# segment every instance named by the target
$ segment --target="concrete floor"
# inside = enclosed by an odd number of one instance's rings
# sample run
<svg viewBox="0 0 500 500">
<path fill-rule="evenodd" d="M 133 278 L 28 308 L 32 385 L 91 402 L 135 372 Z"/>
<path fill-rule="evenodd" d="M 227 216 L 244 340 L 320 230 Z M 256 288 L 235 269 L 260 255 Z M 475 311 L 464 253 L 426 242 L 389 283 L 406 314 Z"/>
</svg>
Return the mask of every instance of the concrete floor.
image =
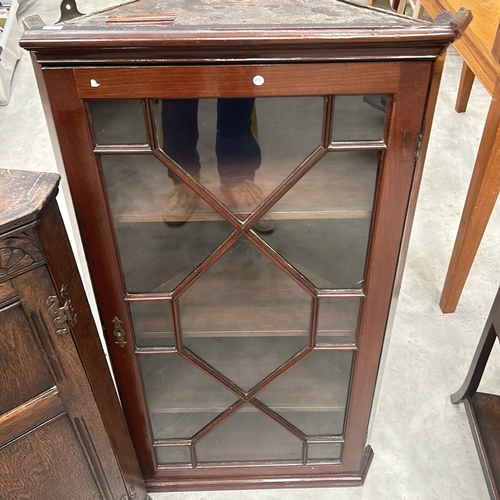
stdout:
<svg viewBox="0 0 500 500">
<path fill-rule="evenodd" d="M 451 48 L 447 59 L 398 306 L 373 416 L 369 441 L 376 454 L 364 486 L 360 488 L 279 490 L 151 494 L 153 500 L 225 500 L 326 499 L 349 500 L 373 499 L 408 500 L 480 500 L 489 499 L 464 409 L 449 402 L 449 395 L 460 386 L 465 375 L 500 281 L 500 206 L 496 207 L 487 229 L 456 313 L 444 316 L 439 310 L 438 303 L 490 98 L 476 81 L 467 113 L 458 115 L 453 111 L 461 64 L 460 56 Z M 3 139 L 1 162 L 3 168 L 57 171 L 56 161 L 51 146 L 29 56 L 25 53 L 19 63 L 13 80 L 11 102 L 0 109 L 0 135 Z M 47 24 L 57 21 L 59 14 L 59 0 L 21 0 L 21 15 L 40 13 Z M 495 351 L 481 386 L 482 391 L 499 392 L 500 354 Z M 78 1 L 81 12 L 88 12 L 118 2 L 114 1 Z M 77 241 L 71 214 L 64 197 L 60 196 L 59 201 L 73 241 Z"/>
</svg>

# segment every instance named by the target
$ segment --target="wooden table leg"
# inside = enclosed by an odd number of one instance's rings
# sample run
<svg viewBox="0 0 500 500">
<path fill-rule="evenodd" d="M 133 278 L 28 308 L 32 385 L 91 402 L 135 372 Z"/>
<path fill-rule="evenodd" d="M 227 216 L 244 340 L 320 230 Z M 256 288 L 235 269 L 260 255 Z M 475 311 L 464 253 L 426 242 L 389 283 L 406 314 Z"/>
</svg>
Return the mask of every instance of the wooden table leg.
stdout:
<svg viewBox="0 0 500 500">
<path fill-rule="evenodd" d="M 459 299 L 474 259 L 500 190 L 500 89 L 497 85 L 489 110 L 467 196 L 458 232 L 449 266 L 442 293 L 440 304 L 443 313 L 450 313 L 455 311 Z"/>
<path fill-rule="evenodd" d="M 459 113 L 465 112 L 467 107 L 475 76 L 473 72 L 464 60 L 461 73 L 460 81 L 455 110 Z"/>
</svg>

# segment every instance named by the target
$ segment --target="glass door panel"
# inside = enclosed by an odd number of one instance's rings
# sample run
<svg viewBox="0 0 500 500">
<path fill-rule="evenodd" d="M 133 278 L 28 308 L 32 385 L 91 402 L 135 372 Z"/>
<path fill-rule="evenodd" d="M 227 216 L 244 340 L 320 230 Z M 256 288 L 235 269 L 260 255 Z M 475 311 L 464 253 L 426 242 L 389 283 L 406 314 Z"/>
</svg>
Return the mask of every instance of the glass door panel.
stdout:
<svg viewBox="0 0 500 500">
<path fill-rule="evenodd" d="M 323 97 L 286 98 L 184 99 L 160 100 L 160 106 L 155 107 L 157 117 L 161 122 L 157 140 L 165 156 L 165 163 L 172 168 L 172 162 L 198 182 L 242 221 L 321 144 L 323 120 Z M 166 217 L 174 216 L 179 212 L 189 214 L 188 219 L 200 218 L 200 210 L 187 187 L 174 172 L 170 172 L 171 186 L 171 203 Z M 179 208 L 179 204 L 189 204 L 184 210 Z"/>
<path fill-rule="evenodd" d="M 153 354 L 139 356 L 141 369 L 150 415 L 154 439 L 186 439 L 190 438 L 221 413 L 233 404 L 238 399 L 234 395 L 191 363 L 177 354 Z"/>
<path fill-rule="evenodd" d="M 173 213 L 170 171 L 164 164 L 151 154 L 124 154 L 108 155 L 104 154 L 100 157 L 112 214 L 115 222 L 137 223 L 156 222 L 168 223 L 174 227 L 187 220 L 222 220 L 221 216 L 190 188 L 186 187 L 187 193 L 185 193 L 196 205 L 197 217 L 187 217 L 186 210 L 178 205 Z"/>
<path fill-rule="evenodd" d="M 337 461 L 340 459 L 342 448 L 342 444 L 335 442 L 327 442 L 325 443 L 316 443 L 308 445 L 308 454 L 307 452 L 308 463 L 313 463 L 329 461 Z"/>
<path fill-rule="evenodd" d="M 357 288 L 362 287 L 379 159 L 379 153 L 370 151 L 360 152 L 328 152 L 307 174 L 266 214 L 265 219 L 281 219 L 274 222 L 275 228 L 272 234 L 265 234 L 261 237 L 274 249 L 283 256 L 300 272 L 319 288 Z M 286 214 L 293 213 L 293 218 Z"/>
<path fill-rule="evenodd" d="M 256 397 L 274 411 L 279 414 L 307 435 L 313 436 L 322 435 L 335 435 L 340 436 L 342 432 L 353 357 L 352 351 L 336 351 L 314 351 L 273 382 Z"/>
<path fill-rule="evenodd" d="M 286 336 L 301 337 L 303 347 L 307 344 L 309 332 L 311 309 L 311 297 L 272 261 L 243 236 L 238 239 L 211 267 L 180 296 L 179 302 L 182 331 L 185 339 L 192 337 L 279 337 Z"/>
<path fill-rule="evenodd" d="M 322 345 L 335 345 L 347 343 L 354 344 L 356 337 L 360 304 L 360 299 L 354 298 L 343 298 L 339 299 L 331 298 L 327 298 L 319 300 L 318 326 L 316 343 Z"/>
<path fill-rule="evenodd" d="M 300 179 L 298 183 L 287 192 L 270 210 L 266 217 L 274 219 L 314 219 L 337 218 L 355 218 L 370 217 L 372 211 L 380 153 L 375 151 L 353 151 L 345 152 L 336 151 L 327 153 Z"/>
<path fill-rule="evenodd" d="M 170 301 L 163 301 L 151 302 L 147 302 L 133 302 L 129 303 L 129 307 L 134 328 L 136 347 L 174 347 L 172 314 Z"/>
<path fill-rule="evenodd" d="M 361 299 L 351 297 L 363 284 L 371 221 L 384 135 L 387 99 L 379 96 L 322 96 L 314 97 L 273 98 L 106 100 L 88 103 L 119 251 L 130 313 L 158 464 L 195 467 L 199 464 L 280 462 L 296 464 L 333 463 L 340 459 Z"/>
<path fill-rule="evenodd" d="M 125 145 L 134 145 L 141 144 L 146 145 L 148 142 L 142 101 L 138 99 L 107 99 L 103 100 L 92 100 L 88 101 L 89 109 L 92 119 L 94 138 L 97 145 L 110 145 L 114 144 Z"/>
<path fill-rule="evenodd" d="M 276 461 L 297 462 L 301 460 L 302 454 L 302 444 L 300 440 L 266 415 L 249 405 L 246 405 L 196 445 L 198 459 L 200 463 L 233 462 L 263 462 Z"/>
<path fill-rule="evenodd" d="M 156 448 L 156 452 L 157 460 L 159 465 L 172 465 L 176 464 L 181 465 L 186 465 L 191 464 L 191 459 L 190 450 L 189 446 L 178 446 L 174 447 L 160 447 Z"/>
<path fill-rule="evenodd" d="M 191 337 L 185 338 L 184 345 L 207 362 L 214 368 L 239 386 L 243 390 L 247 392 L 298 352 L 305 347 L 308 339 L 303 337 L 278 336 L 274 337 L 268 336 L 245 337 L 241 336 L 225 337 L 213 337 L 201 338 Z"/>
<path fill-rule="evenodd" d="M 389 96 L 385 95 L 367 95 L 363 96 L 336 96 L 335 100 L 332 126 L 333 124 L 333 141 L 350 141 L 373 140 L 382 140 L 384 136 L 387 112 L 389 101 Z"/>
</svg>

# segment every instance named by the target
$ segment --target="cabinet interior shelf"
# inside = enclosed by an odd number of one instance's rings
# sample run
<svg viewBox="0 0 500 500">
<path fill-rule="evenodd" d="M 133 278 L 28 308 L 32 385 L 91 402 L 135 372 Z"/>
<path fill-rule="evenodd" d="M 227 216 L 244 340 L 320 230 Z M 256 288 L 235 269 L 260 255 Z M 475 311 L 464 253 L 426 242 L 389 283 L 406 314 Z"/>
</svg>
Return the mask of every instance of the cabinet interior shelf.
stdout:
<svg viewBox="0 0 500 500">
<path fill-rule="evenodd" d="M 264 218 L 274 220 L 354 219 L 371 217 L 379 154 L 370 150 L 345 153 L 335 153 L 336 157 L 319 162 L 266 213 Z M 169 210 L 170 199 L 172 195 L 173 183 L 169 177 L 167 168 L 152 156 L 125 155 L 121 156 L 101 156 L 113 222 L 118 223 L 181 221 L 208 221 L 223 220 L 222 216 L 201 199 L 192 213 L 183 213 L 181 209 Z M 266 198 L 293 172 L 293 167 L 284 163 L 268 161 L 257 170 L 255 182 Z M 202 168 L 201 184 L 217 199 L 226 205 L 221 189 L 216 165 Z M 249 215 L 248 211 L 238 216 L 243 220 Z M 308 200 L 307 206 L 303 200 Z"/>
</svg>

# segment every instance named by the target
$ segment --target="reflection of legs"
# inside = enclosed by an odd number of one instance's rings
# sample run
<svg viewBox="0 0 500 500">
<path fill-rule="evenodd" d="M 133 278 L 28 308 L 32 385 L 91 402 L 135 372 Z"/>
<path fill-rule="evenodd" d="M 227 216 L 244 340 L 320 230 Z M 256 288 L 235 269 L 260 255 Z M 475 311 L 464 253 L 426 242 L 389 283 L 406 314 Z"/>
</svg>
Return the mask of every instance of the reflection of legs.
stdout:
<svg viewBox="0 0 500 500">
<path fill-rule="evenodd" d="M 201 168 L 197 148 L 197 144 L 199 136 L 197 119 L 198 111 L 198 99 L 184 99 L 174 100 L 170 99 L 162 101 L 162 114 L 163 148 L 164 152 L 187 172 L 194 177 L 198 177 Z M 174 183 L 180 183 L 180 179 L 169 171 L 169 175 L 174 181 Z"/>
<path fill-rule="evenodd" d="M 247 180 L 254 181 L 255 171 L 259 168 L 261 160 L 260 148 L 252 132 L 252 115 L 255 99 L 251 98 L 241 98 L 239 99 L 219 99 L 217 103 L 217 125 L 216 148 L 218 167 L 221 183 L 227 186 L 233 186 Z"/>
<path fill-rule="evenodd" d="M 197 119 L 198 109 L 198 100 L 192 99 L 169 100 L 162 100 L 162 115 L 163 149 L 166 154 L 194 178 L 199 179 L 201 166 L 197 149 L 197 144 L 199 136 Z M 168 202 L 165 220 L 171 224 L 181 224 L 188 219 L 198 204 L 198 196 L 175 175 L 169 170 L 169 177 L 174 181 L 174 189 Z"/>
<path fill-rule="evenodd" d="M 255 183 L 255 173 L 261 162 L 261 153 L 259 145 L 252 131 L 252 114 L 254 110 L 255 98 L 237 98 L 235 99 L 219 99 L 217 103 L 217 125 L 216 150 L 222 193 L 229 208 L 240 213 L 247 214 L 256 208 L 263 200 L 264 196 L 262 190 Z M 258 232 L 268 233 L 273 231 L 274 225 L 268 221 L 260 220 L 253 226 Z"/>
</svg>

